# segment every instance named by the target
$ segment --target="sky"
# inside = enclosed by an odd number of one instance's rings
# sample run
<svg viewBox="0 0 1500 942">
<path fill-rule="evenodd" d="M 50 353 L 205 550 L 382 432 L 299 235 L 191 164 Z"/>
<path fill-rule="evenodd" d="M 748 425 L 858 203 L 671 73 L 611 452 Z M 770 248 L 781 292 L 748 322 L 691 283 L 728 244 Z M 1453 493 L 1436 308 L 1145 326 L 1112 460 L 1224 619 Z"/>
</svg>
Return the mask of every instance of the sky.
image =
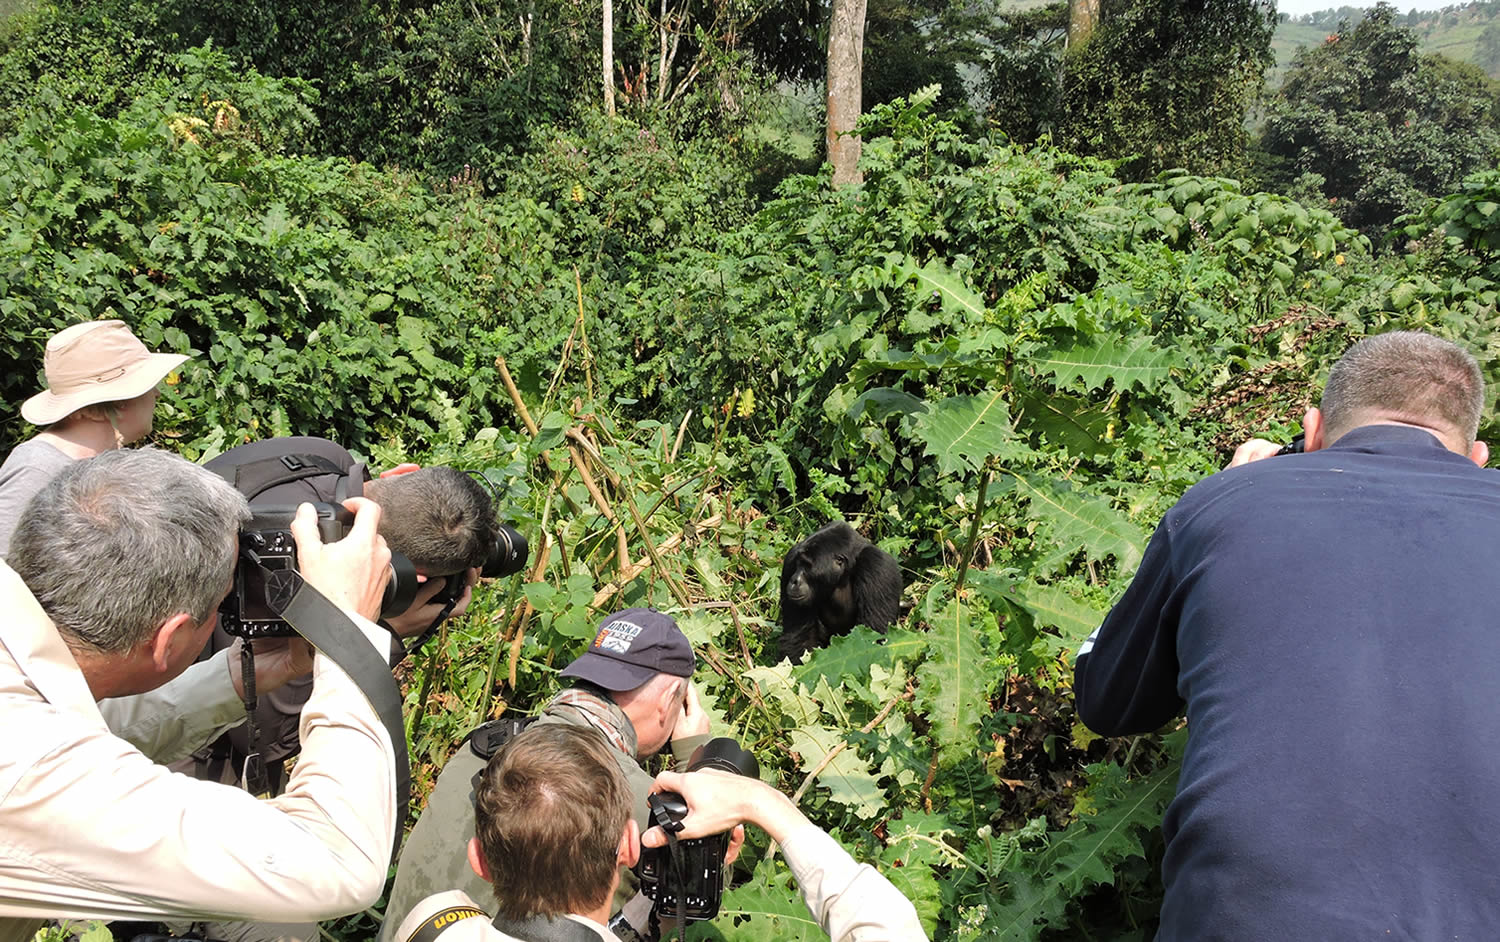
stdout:
<svg viewBox="0 0 1500 942">
<path fill-rule="evenodd" d="M 1365 2 L 1361 0 L 1331 0 L 1277 0 L 1277 11 L 1295 16 L 1343 6 L 1364 7 L 1375 7 L 1375 1 Z M 1413 9 L 1424 11 L 1438 10 L 1450 6 L 1463 5 L 1463 0 L 1392 0 L 1392 4 L 1399 12 L 1406 13 Z"/>
</svg>

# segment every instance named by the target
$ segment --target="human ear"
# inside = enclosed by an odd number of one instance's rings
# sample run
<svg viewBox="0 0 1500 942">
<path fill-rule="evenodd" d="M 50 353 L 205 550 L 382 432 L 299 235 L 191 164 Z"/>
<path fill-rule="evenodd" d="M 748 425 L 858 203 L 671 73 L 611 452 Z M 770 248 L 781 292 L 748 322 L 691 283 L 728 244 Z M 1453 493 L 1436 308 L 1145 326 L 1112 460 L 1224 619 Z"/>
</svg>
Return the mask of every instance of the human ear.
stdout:
<svg viewBox="0 0 1500 942">
<path fill-rule="evenodd" d="M 1316 407 L 1310 407 L 1305 414 L 1303 422 L 1304 434 L 1304 452 L 1310 452 L 1319 450 L 1325 447 L 1324 435 L 1325 429 L 1320 409 Z"/>
<path fill-rule="evenodd" d="M 469 838 L 466 851 L 469 864 L 475 874 L 487 882 L 492 882 L 490 871 L 481 851 L 480 845 L 477 837 Z"/>
<path fill-rule="evenodd" d="M 179 613 L 172 616 L 158 628 L 149 641 L 152 664 L 158 672 L 167 673 L 180 661 L 179 656 L 184 648 L 195 644 L 198 625 L 188 613 Z"/>
<path fill-rule="evenodd" d="M 1479 467 L 1485 467 L 1489 460 L 1490 454 L 1488 445 L 1482 441 L 1476 440 L 1471 448 L 1469 455 L 1470 459 Z"/>
<path fill-rule="evenodd" d="M 634 868 L 639 860 L 641 849 L 639 828 L 637 822 L 631 817 L 626 823 L 621 835 L 620 844 L 617 851 L 617 865 L 629 868 Z"/>
</svg>

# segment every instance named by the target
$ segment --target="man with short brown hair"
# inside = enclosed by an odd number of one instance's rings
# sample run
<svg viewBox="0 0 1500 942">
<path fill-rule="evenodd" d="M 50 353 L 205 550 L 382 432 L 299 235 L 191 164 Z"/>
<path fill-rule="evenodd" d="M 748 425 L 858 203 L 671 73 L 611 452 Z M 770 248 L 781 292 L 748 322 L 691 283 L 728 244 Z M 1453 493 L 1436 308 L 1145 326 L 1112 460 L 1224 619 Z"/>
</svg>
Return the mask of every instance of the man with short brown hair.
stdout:
<svg viewBox="0 0 1500 942">
<path fill-rule="evenodd" d="M 691 644 L 671 616 L 646 608 L 631 608 L 604 617 L 588 649 L 560 672 L 572 685 L 551 699 L 535 722 L 537 726 L 563 725 L 594 730 L 611 747 L 613 760 L 629 785 L 633 798 L 632 809 L 638 826 L 648 821 L 647 799 L 654 781 L 639 763 L 669 748 L 677 766 L 684 769 L 694 752 L 709 740 L 710 724 L 690 680 L 697 661 Z M 474 811 L 470 802 L 471 782 L 494 751 L 494 742 L 488 733 L 509 720 L 480 727 L 448 761 L 402 851 L 380 939 L 390 942 L 393 930 L 425 896 L 460 886 L 473 898 L 486 893 L 486 882 L 477 878 L 461 852 L 462 841 L 474 832 Z M 644 915 L 627 909 L 628 921 L 640 927 Z"/>
<path fill-rule="evenodd" d="M 536 726 L 522 732 L 497 754 L 476 788 L 476 836 L 468 844 L 469 859 L 476 872 L 493 886 L 501 915 L 513 921 L 566 912 L 589 917 L 601 925 L 608 918 L 611 895 L 621 866 L 633 866 L 638 855 L 638 830 L 632 818 L 633 795 L 606 742 L 594 730 L 558 724 Z"/>
</svg>

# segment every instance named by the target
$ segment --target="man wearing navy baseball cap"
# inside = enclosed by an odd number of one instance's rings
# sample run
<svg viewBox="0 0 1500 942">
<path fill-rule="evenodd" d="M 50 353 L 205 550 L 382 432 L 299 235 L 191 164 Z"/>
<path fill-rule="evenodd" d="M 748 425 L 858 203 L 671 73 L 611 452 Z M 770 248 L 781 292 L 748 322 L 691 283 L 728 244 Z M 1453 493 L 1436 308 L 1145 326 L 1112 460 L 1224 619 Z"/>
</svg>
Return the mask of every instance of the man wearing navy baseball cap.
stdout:
<svg viewBox="0 0 1500 942">
<path fill-rule="evenodd" d="M 697 662 L 692 646 L 672 617 L 649 608 L 630 608 L 603 618 L 588 649 L 560 672 L 573 683 L 548 702 L 535 724 L 565 724 L 592 728 L 609 743 L 633 794 L 633 813 L 643 832 L 649 825 L 647 799 L 654 779 L 639 764 L 671 745 L 675 768 L 685 770 L 694 752 L 711 738 L 710 724 L 690 680 Z M 470 868 L 465 848 L 474 831 L 474 809 L 470 799 L 474 778 L 519 723 L 504 719 L 477 728 L 448 762 L 403 849 L 379 939 L 388 942 L 409 911 L 430 894 L 460 888 L 476 901 L 491 899 L 494 889 Z M 645 924 L 633 901 L 625 913 L 633 925 Z"/>
</svg>

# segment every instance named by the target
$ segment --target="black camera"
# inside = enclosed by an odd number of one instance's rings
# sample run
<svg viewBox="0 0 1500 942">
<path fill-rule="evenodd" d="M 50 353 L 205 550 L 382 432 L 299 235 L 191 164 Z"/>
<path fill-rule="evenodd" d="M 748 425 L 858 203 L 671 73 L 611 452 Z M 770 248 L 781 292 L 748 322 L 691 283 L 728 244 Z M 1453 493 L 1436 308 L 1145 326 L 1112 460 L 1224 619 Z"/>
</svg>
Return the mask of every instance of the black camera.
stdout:
<svg viewBox="0 0 1500 942">
<path fill-rule="evenodd" d="M 277 612 L 295 587 L 289 578 L 279 574 L 294 572 L 297 566 L 296 547 L 289 527 L 296 513 L 296 506 L 269 506 L 252 509 L 252 518 L 241 528 L 234 586 L 219 609 L 220 624 L 229 635 L 251 639 L 294 636 L 298 633 Z M 382 601 L 381 618 L 405 612 L 415 598 L 417 583 L 415 568 L 406 557 L 392 552 L 391 573 Z M 342 539 L 352 526 L 355 513 L 339 505 L 314 502 L 320 539 L 326 543 Z"/>
<path fill-rule="evenodd" d="M 681 913 L 686 922 L 710 920 L 717 916 L 723 889 L 723 864 L 729 841 L 728 832 L 701 838 L 677 841 L 671 836 L 681 830 L 689 809 L 682 795 L 672 792 L 661 792 L 649 796 L 650 824 L 662 827 L 668 834 L 668 845 L 658 848 L 643 848 L 636 870 L 643 893 L 653 900 L 659 913 L 669 917 Z M 695 755 L 687 771 L 715 769 L 759 779 L 759 767 L 756 758 L 731 738 L 721 737 L 709 741 Z"/>
<path fill-rule="evenodd" d="M 485 579 L 511 575 L 523 570 L 528 560 L 529 550 L 527 540 L 520 531 L 505 524 L 500 523 L 494 544 L 490 547 L 481 568 L 481 574 Z M 467 572 L 461 572 L 446 576 L 446 585 L 435 593 L 431 601 L 442 605 L 457 601 L 462 595 L 467 582 Z"/>
</svg>

